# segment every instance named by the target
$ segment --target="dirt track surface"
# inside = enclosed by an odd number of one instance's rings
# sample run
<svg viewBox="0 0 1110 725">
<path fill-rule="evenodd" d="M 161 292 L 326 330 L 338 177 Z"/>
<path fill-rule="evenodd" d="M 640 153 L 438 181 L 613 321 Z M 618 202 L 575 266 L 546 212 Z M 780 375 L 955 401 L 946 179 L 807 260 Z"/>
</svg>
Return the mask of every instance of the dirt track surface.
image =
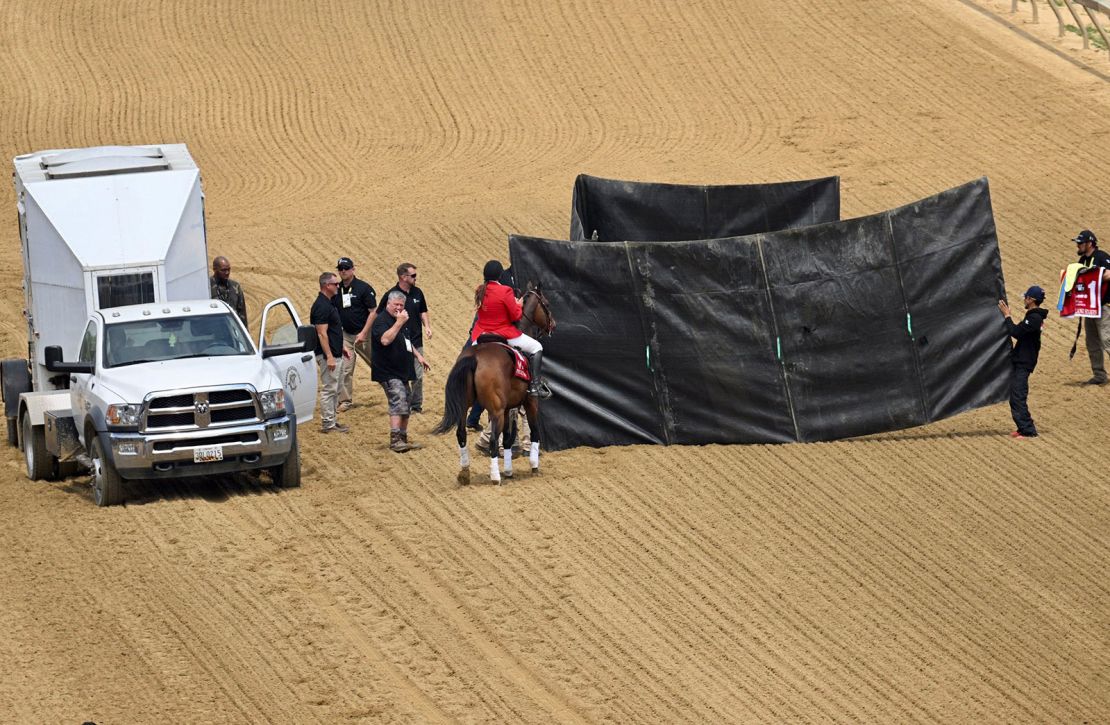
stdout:
<svg viewBox="0 0 1110 725">
<path fill-rule="evenodd" d="M 1077 386 L 1090 375 L 1084 353 L 1067 362 L 1074 326 L 1052 316 L 1031 390 L 1041 439 L 1014 443 L 1004 404 L 912 431 L 828 444 L 575 450 L 544 456 L 542 476 L 489 487 L 477 460 L 473 487 L 456 487 L 454 440 L 427 437 L 434 415 L 415 418 L 414 433 L 428 448 L 401 456 L 388 453 L 384 398 L 361 370 L 349 436 L 304 434 L 305 487 L 285 493 L 249 476 L 129 488 L 126 507 L 95 509 L 84 479 L 30 484 L 16 449 L 0 454 L 0 581 L 0 720 L 5 722 L 682 721 L 957 721 L 1094 722 L 1110 720 L 1110 475 L 1110 390 Z M 574 174 L 684 183 L 742 183 L 841 175 L 846 218 L 898 205 L 988 175 L 1011 299 L 1033 282 L 1052 290 L 1083 226 L 1110 240 L 1106 172 L 1110 139 L 1110 62 L 1070 37 L 1058 39 L 1047 7 L 1035 27 L 1027 5 L 1010 17 L 1007 2 L 823 3 L 808 12 L 784 2 L 473 3 L 219 2 L 20 3 L 0 1 L 0 156 L 83 145 L 187 142 L 205 177 L 210 253 L 229 255 L 257 318 L 263 300 L 289 294 L 307 314 L 317 274 L 348 254 L 381 293 L 401 260 L 416 263 L 433 312 L 428 410 L 442 409 L 442 382 L 470 321 L 468 297 L 486 258 L 505 257 L 507 233 L 565 236 Z M 0 230 L 0 341 L 7 357 L 26 350 L 18 237 L 12 212 Z"/>
</svg>

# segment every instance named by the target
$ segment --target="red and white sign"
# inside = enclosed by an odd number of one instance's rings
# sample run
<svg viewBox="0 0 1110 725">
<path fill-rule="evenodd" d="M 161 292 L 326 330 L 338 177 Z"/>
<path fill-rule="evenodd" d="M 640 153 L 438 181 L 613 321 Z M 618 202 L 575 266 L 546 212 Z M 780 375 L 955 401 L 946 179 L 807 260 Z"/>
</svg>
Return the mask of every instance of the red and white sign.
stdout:
<svg viewBox="0 0 1110 725">
<path fill-rule="evenodd" d="M 1101 314 L 1100 301 L 1102 297 L 1101 292 L 1103 269 L 1096 267 L 1081 271 L 1077 274 L 1071 290 L 1064 291 L 1064 274 L 1061 275 L 1061 295 L 1058 307 L 1061 317 L 1076 317 L 1099 318 Z"/>
</svg>

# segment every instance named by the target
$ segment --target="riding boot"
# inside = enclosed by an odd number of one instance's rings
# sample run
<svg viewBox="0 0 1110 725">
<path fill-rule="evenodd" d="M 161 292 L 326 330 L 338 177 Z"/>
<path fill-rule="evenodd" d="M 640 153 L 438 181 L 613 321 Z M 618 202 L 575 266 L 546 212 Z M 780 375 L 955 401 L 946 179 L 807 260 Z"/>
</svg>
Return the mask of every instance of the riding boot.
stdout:
<svg viewBox="0 0 1110 725">
<path fill-rule="evenodd" d="M 542 373 L 543 351 L 541 350 L 529 356 L 529 370 L 531 379 L 529 384 L 528 395 L 534 397 L 545 399 L 551 397 L 551 392 L 543 383 L 541 377 Z"/>
</svg>

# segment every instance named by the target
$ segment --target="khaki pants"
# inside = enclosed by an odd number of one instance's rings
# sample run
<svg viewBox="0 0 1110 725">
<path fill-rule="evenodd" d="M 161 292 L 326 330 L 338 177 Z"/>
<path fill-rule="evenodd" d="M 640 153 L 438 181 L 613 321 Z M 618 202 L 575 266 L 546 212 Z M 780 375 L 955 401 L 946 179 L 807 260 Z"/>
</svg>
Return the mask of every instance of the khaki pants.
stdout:
<svg viewBox="0 0 1110 725">
<path fill-rule="evenodd" d="M 517 415 L 517 443 L 523 450 L 527 450 L 530 446 L 530 430 L 527 419 L 522 406 L 509 411 L 509 415 Z M 491 431 L 491 424 L 488 422 L 478 439 L 477 446 L 482 449 L 489 450 Z M 498 441 L 499 448 L 502 441 Z"/>
<path fill-rule="evenodd" d="M 1104 384 L 1107 380 L 1107 372 L 1105 368 L 1105 357 L 1110 351 L 1110 303 L 1102 305 L 1100 318 L 1085 318 L 1083 322 L 1086 345 L 1091 365 L 1093 379 Z"/>
<path fill-rule="evenodd" d="M 322 427 L 327 428 L 336 424 L 336 411 L 342 364 L 342 360 L 337 360 L 335 369 L 329 371 L 325 355 L 317 355 L 316 359 L 320 374 L 321 391 L 320 396 L 320 415 Z"/>
<path fill-rule="evenodd" d="M 415 378 L 412 384 L 411 389 L 412 391 L 410 400 L 411 404 L 411 408 L 422 411 L 424 371 L 423 366 L 414 357 Z M 424 356 L 424 347 L 414 347 L 414 349 Z"/>
<path fill-rule="evenodd" d="M 358 357 L 362 358 L 369 367 L 371 363 L 370 352 L 370 342 L 369 337 L 361 344 L 355 345 L 356 335 L 344 331 L 343 336 L 345 348 L 351 351 L 350 357 L 341 361 L 342 369 L 338 397 L 338 404 L 353 403 L 353 378 L 354 370 Z"/>
</svg>

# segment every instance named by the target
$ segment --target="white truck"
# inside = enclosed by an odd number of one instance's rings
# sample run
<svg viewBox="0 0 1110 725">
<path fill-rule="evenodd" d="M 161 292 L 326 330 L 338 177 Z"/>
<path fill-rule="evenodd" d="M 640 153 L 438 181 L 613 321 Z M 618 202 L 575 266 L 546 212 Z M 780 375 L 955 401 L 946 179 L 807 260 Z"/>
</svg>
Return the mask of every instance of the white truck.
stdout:
<svg viewBox="0 0 1110 725">
<path fill-rule="evenodd" d="M 208 264 L 201 183 L 198 169 L 183 144 L 45 151 L 16 157 L 14 177 L 24 266 L 28 356 L 0 362 L 0 373 L 9 443 L 23 449 L 29 479 L 48 479 L 73 473 L 82 465 L 92 470 L 94 501 L 101 506 L 122 501 L 124 479 L 148 480 L 268 468 L 279 486 L 299 486 L 300 462 L 296 428 L 314 414 L 316 365 L 311 349 L 316 331 L 302 325 L 291 302 L 279 298 L 265 307 L 257 346 L 246 327 L 225 303 L 209 299 Z"/>
</svg>

